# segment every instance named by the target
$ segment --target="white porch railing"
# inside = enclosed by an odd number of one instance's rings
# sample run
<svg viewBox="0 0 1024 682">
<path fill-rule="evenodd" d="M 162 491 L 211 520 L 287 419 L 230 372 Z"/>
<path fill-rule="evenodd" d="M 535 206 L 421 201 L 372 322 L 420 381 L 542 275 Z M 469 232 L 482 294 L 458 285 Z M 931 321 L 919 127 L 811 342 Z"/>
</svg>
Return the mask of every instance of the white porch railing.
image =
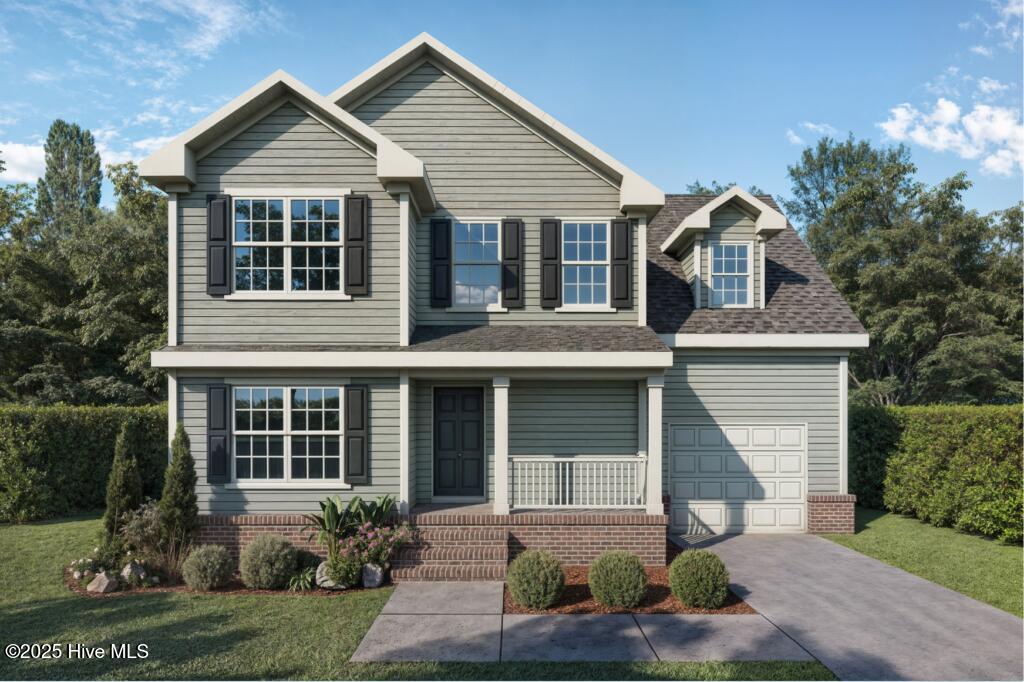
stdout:
<svg viewBox="0 0 1024 682">
<path fill-rule="evenodd" d="M 510 456 L 511 507 L 524 508 L 641 508 L 645 507 L 646 457 L 634 455 L 626 456 L 524 456 Z"/>
</svg>

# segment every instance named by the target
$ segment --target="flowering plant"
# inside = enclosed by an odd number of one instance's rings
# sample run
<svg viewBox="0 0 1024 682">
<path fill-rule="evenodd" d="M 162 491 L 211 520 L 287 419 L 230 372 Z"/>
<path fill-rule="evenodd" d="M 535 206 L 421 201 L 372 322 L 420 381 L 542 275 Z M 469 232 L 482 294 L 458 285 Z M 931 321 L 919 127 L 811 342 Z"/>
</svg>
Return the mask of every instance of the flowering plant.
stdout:
<svg viewBox="0 0 1024 682">
<path fill-rule="evenodd" d="M 412 535 L 411 527 L 407 524 L 401 524 L 397 526 L 374 526 L 370 521 L 358 527 L 355 534 L 342 540 L 339 544 L 340 551 L 347 556 L 358 556 L 363 563 L 369 563 L 381 566 L 386 564 L 394 551 L 403 544 L 411 539 Z"/>
</svg>

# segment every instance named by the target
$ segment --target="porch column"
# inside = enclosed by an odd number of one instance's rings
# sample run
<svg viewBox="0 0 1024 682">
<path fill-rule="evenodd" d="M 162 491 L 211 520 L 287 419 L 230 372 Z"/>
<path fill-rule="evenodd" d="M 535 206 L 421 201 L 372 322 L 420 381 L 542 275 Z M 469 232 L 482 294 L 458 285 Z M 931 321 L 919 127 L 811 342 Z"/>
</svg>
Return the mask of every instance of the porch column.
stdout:
<svg viewBox="0 0 1024 682">
<path fill-rule="evenodd" d="M 509 377 L 493 377 L 494 403 L 494 491 L 493 514 L 508 514 L 510 510 L 508 495 L 508 473 L 509 463 L 508 440 L 508 396 L 510 381 Z"/>
<path fill-rule="evenodd" d="M 399 378 L 399 440 L 400 478 L 399 508 L 401 514 L 405 515 L 410 512 L 412 499 L 411 490 L 411 472 L 412 462 L 411 454 L 410 399 L 410 379 L 407 371 L 402 371 Z"/>
<path fill-rule="evenodd" d="M 647 455 L 646 486 L 646 513 L 660 515 L 664 513 L 662 501 L 662 404 L 664 381 L 664 375 L 652 375 L 647 378 Z"/>
</svg>

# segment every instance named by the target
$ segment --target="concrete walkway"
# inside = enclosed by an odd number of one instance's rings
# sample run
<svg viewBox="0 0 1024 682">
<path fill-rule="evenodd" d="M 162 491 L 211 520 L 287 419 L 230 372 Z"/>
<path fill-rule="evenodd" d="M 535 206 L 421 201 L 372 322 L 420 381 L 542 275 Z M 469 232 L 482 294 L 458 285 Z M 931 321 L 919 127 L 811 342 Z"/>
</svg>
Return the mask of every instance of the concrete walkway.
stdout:
<svg viewBox="0 0 1024 682">
<path fill-rule="evenodd" d="M 715 537 L 698 544 L 720 555 L 729 569 L 734 591 L 842 679 L 1024 680 L 1024 625 L 1019 618 L 827 540 L 809 535 L 735 535 Z"/>
<path fill-rule="evenodd" d="M 502 615 L 503 584 L 499 582 L 400 583 L 353 655 L 352 661 L 691 661 L 724 660 L 813 660 L 807 652 L 760 615 Z"/>
</svg>

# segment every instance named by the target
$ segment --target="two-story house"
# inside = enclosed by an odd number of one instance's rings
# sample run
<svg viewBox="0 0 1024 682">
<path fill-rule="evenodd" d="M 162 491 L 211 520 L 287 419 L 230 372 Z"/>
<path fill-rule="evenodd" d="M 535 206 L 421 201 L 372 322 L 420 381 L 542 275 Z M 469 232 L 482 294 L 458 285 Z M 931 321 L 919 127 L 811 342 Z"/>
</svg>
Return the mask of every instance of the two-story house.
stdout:
<svg viewBox="0 0 1024 682">
<path fill-rule="evenodd" d="M 275 72 L 142 162 L 142 175 L 169 195 L 169 338 L 152 363 L 168 371 L 170 427 L 184 423 L 197 461 L 204 540 L 237 545 L 268 529 L 301 538 L 302 519 L 326 495 L 394 495 L 428 540 L 396 567 L 396 578 L 501 577 L 508 555 L 524 547 L 546 547 L 571 563 L 584 563 L 611 546 L 631 549 L 651 563 L 664 562 L 665 533 L 852 531 L 852 498 L 847 493 L 847 353 L 867 344 L 867 334 L 772 200 L 734 188 L 719 197 L 668 195 L 429 35 L 420 35 L 326 97 L 283 72 Z M 431 531 L 457 549 L 431 555 Z"/>
</svg>

